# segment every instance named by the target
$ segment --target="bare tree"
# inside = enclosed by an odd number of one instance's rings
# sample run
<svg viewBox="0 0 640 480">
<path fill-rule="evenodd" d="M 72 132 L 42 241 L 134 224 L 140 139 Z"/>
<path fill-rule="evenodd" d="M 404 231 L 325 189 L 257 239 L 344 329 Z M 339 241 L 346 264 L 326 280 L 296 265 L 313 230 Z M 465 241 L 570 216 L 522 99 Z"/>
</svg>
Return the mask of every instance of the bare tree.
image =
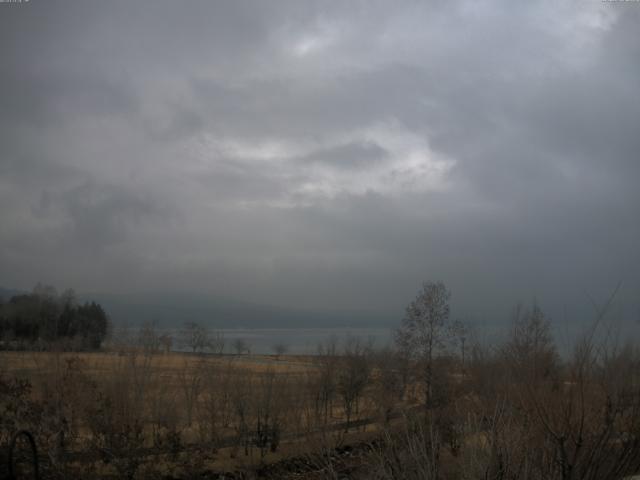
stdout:
<svg viewBox="0 0 640 480">
<path fill-rule="evenodd" d="M 238 339 L 234 340 L 233 345 L 234 349 L 238 355 L 240 355 L 248 351 L 249 347 L 247 342 L 242 338 L 236 338 Z"/>
<path fill-rule="evenodd" d="M 139 328 L 137 342 L 146 354 L 157 353 L 160 346 L 160 338 L 157 329 L 157 324 L 154 320 L 150 322 L 146 322 Z"/>
<path fill-rule="evenodd" d="M 286 354 L 288 350 L 288 346 L 284 343 L 278 343 L 274 345 L 273 344 L 272 349 L 278 358 L 279 359 L 282 355 Z"/>
<path fill-rule="evenodd" d="M 319 344 L 316 359 L 319 368 L 317 373 L 314 378 L 315 381 L 311 384 L 315 403 L 315 411 L 317 417 L 323 416 L 323 422 L 326 426 L 332 407 L 332 402 L 336 392 L 336 380 L 338 368 L 337 347 L 337 341 L 335 337 L 331 337 L 325 344 Z"/>
<path fill-rule="evenodd" d="M 249 450 L 251 446 L 250 435 L 250 425 L 252 413 L 251 411 L 252 403 L 252 393 L 253 373 L 246 370 L 238 369 L 234 373 L 231 387 L 234 418 L 233 425 L 236 435 L 236 444 L 231 454 L 233 458 L 236 456 L 238 447 L 244 447 L 245 456 L 249 456 Z"/>
<path fill-rule="evenodd" d="M 110 344 L 112 348 L 122 355 L 131 350 L 135 345 L 134 331 L 126 324 L 116 324 L 114 327 L 109 339 Z"/>
<path fill-rule="evenodd" d="M 535 383 L 529 381 L 525 383 L 526 394 L 521 397 L 521 408 L 527 408 L 538 425 L 543 447 L 552 461 L 540 464 L 542 477 L 566 480 L 581 479 L 595 479 L 614 480 L 640 471 L 640 392 L 634 379 L 639 359 L 633 352 L 623 350 L 619 353 L 608 351 L 606 334 L 599 345 L 595 339 L 595 332 L 602 323 L 618 290 L 618 285 L 603 307 L 595 305 L 596 319 L 590 331 L 576 347 L 572 361 L 568 365 L 568 372 L 563 389 L 545 377 L 547 363 L 534 362 Z M 533 352 L 542 353 L 542 361 L 548 360 L 550 348 L 539 348 L 548 344 L 548 335 L 538 333 L 539 324 L 545 325 L 534 311 L 529 317 L 527 332 L 534 331 L 525 338 L 537 340 L 520 343 L 521 348 L 527 353 Z M 617 374 L 621 375 L 625 380 L 620 382 Z"/>
<path fill-rule="evenodd" d="M 178 371 L 178 378 L 185 402 L 185 409 L 187 416 L 187 425 L 191 427 L 196 407 L 198 404 L 198 398 L 202 390 L 204 373 L 206 369 L 202 357 L 194 364 L 190 363 L 188 357 L 185 357 L 182 368 Z"/>
<path fill-rule="evenodd" d="M 466 350 L 468 337 L 470 332 L 469 328 L 467 324 L 460 320 L 457 320 L 451 324 L 451 332 L 455 342 L 460 349 L 461 371 L 463 375 L 465 372 Z"/>
<path fill-rule="evenodd" d="M 538 305 L 535 301 L 530 309 L 525 309 L 521 303 L 514 308 L 512 328 L 509 339 L 504 349 L 506 355 L 518 380 L 531 383 L 556 374 L 559 367 L 559 358 L 551 332 L 550 323 Z"/>
<path fill-rule="evenodd" d="M 214 354 L 218 355 L 222 355 L 225 345 L 225 338 L 223 332 L 219 331 L 214 331 L 210 336 L 209 343 L 209 347 Z"/>
<path fill-rule="evenodd" d="M 435 480 L 443 478 L 440 471 L 439 452 L 442 444 L 437 432 L 430 423 L 428 426 L 409 415 L 404 425 L 392 430 L 388 427 L 383 429 L 378 442 L 372 447 L 371 456 L 367 463 L 371 465 L 370 477 L 379 480 Z M 498 479 L 502 477 L 490 477 Z"/>
<path fill-rule="evenodd" d="M 204 378 L 202 392 L 202 407 L 199 412 L 199 425 L 201 436 L 205 441 L 212 441 L 217 442 L 222 436 L 224 429 L 229 427 L 233 413 L 232 408 L 232 399 L 234 394 L 232 387 L 234 378 L 238 373 L 231 362 L 227 362 L 223 365 L 204 369 Z"/>
<path fill-rule="evenodd" d="M 421 365 L 422 371 L 421 379 L 424 387 L 425 401 L 425 407 L 430 408 L 433 397 L 433 365 L 436 354 L 444 349 L 451 338 L 451 332 L 449 322 L 450 309 L 449 305 L 450 293 L 442 282 L 425 282 L 417 296 L 407 307 L 405 316 L 400 327 L 396 332 L 396 345 L 407 357 L 416 361 Z"/>
<path fill-rule="evenodd" d="M 208 329 L 205 326 L 193 321 L 186 321 L 182 332 L 184 345 L 190 348 L 193 353 L 201 352 L 209 346 L 210 342 Z"/>
<path fill-rule="evenodd" d="M 359 401 L 369 380 L 370 374 L 369 349 L 365 347 L 355 338 L 349 338 L 346 343 L 343 358 L 343 364 L 338 373 L 337 388 L 342 400 L 346 421 L 345 431 L 349 430 L 354 411 L 358 414 Z"/>
<path fill-rule="evenodd" d="M 271 370 L 261 375 L 253 390 L 253 404 L 252 408 L 254 419 L 253 431 L 255 444 L 260 450 L 260 456 L 264 457 L 268 449 L 274 453 L 279 445 L 284 418 L 290 409 L 286 401 L 287 397 L 287 376 L 278 376 Z"/>
<path fill-rule="evenodd" d="M 392 413 L 397 404 L 402 400 L 404 388 L 403 381 L 403 364 L 402 360 L 397 353 L 390 349 L 386 348 L 375 352 L 372 357 L 372 362 L 375 372 L 372 399 L 379 409 L 383 416 L 385 424 L 389 422 Z"/>
<path fill-rule="evenodd" d="M 596 308 L 597 319 L 576 347 L 572 357 L 562 365 L 557 355 L 548 320 L 536 305 L 529 309 L 518 307 L 515 312 L 512 330 L 505 346 L 492 351 L 473 348 L 469 370 L 469 380 L 478 403 L 466 408 L 473 412 L 478 405 L 480 423 L 473 432 L 467 432 L 467 438 L 480 434 L 486 442 L 482 445 L 470 442 L 462 447 L 462 478 L 491 478 L 533 480 L 619 480 L 640 473 L 640 392 L 637 381 L 637 370 L 640 360 L 638 352 L 628 348 L 610 350 L 607 332 L 599 338 L 596 334 L 615 292 L 605 306 Z"/>
<path fill-rule="evenodd" d="M 86 411 L 87 428 L 91 435 L 89 441 L 108 461 L 113 463 L 117 470 L 120 478 L 133 478 L 142 461 L 139 451 L 144 445 L 144 426 L 149 420 L 150 411 L 149 407 L 150 399 L 163 392 L 157 389 L 160 376 L 158 370 L 153 368 L 152 341 L 145 348 L 145 355 L 139 355 L 134 352 L 118 357 L 116 363 L 108 373 L 101 377 L 101 382 L 94 394 L 95 398 Z M 152 329 L 146 328 L 142 331 L 149 334 Z M 154 339 L 152 335 L 142 337 Z"/>
<path fill-rule="evenodd" d="M 163 349 L 163 353 L 168 355 L 171 351 L 173 344 L 173 337 L 168 334 L 165 333 L 159 337 L 159 342 Z"/>
</svg>

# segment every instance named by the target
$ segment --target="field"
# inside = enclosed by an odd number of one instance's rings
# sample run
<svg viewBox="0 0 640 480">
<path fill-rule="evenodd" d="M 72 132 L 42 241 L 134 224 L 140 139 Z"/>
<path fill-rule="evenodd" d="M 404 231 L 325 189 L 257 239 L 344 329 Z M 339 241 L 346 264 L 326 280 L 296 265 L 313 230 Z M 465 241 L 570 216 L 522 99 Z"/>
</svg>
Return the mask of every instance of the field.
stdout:
<svg viewBox="0 0 640 480">
<path fill-rule="evenodd" d="M 152 355 L 132 350 L 127 352 L 73 353 L 29 352 L 0 352 L 0 363 L 4 377 L 29 381 L 28 399 L 36 405 L 47 405 L 53 418 L 47 419 L 46 443 L 39 452 L 50 461 L 64 462 L 68 471 L 81 472 L 93 470 L 101 475 L 114 477 L 138 475 L 151 469 L 180 477 L 193 469 L 221 472 L 229 472 L 253 469 L 294 457 L 307 457 L 311 454 L 365 441 L 375 435 L 381 415 L 370 385 L 354 385 L 346 402 L 342 401 L 335 383 L 339 368 L 345 368 L 344 360 L 335 356 L 209 355 L 174 353 Z M 367 365 L 360 375 L 375 376 L 372 367 Z M 42 431 L 44 424 L 30 426 Z"/>
<path fill-rule="evenodd" d="M 397 480 L 576 480 L 580 479 L 621 480 L 640 472 L 640 350 L 632 345 L 622 347 L 586 338 L 568 358 L 559 357 L 547 324 L 533 315 L 518 323 L 505 343 L 487 347 L 475 342 L 466 352 L 408 357 L 403 350 L 376 350 L 353 339 L 339 347 L 329 344 L 319 346 L 317 355 L 234 355 L 163 353 L 140 346 L 92 353 L 53 351 L 0 352 L 0 444 L 5 466 L 13 434 L 27 429 L 36 440 L 41 478 L 160 479 L 223 478 Z M 17 468 L 26 473 L 35 466 L 23 437 L 15 446 Z"/>
</svg>

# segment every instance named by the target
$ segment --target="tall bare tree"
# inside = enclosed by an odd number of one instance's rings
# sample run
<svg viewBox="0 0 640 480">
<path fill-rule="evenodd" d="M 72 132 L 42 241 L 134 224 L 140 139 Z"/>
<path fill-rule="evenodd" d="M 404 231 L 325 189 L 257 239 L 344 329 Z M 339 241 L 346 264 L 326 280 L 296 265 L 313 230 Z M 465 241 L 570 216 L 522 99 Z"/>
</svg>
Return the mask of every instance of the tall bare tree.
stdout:
<svg viewBox="0 0 640 480">
<path fill-rule="evenodd" d="M 326 344 L 320 343 L 318 346 L 318 353 L 316 357 L 316 361 L 318 365 L 318 372 L 314 386 L 315 411 L 318 418 L 323 414 L 323 424 L 326 425 L 332 410 L 332 403 L 336 390 L 336 379 L 338 367 L 337 348 L 337 341 L 335 337 L 327 339 Z"/>
<path fill-rule="evenodd" d="M 203 387 L 203 383 L 206 367 L 202 357 L 194 363 L 191 363 L 188 357 L 184 357 L 182 367 L 178 372 L 178 379 L 183 395 L 187 426 L 191 426 L 193 421 L 195 411 L 198 406 L 198 399 L 201 393 Z"/>
<path fill-rule="evenodd" d="M 359 340 L 354 338 L 349 338 L 346 343 L 343 358 L 343 363 L 338 373 L 337 384 L 337 390 L 342 400 L 346 421 L 345 431 L 349 430 L 353 414 L 358 412 L 359 401 L 370 378 L 371 365 L 369 360 L 370 348 L 363 346 Z"/>
<path fill-rule="evenodd" d="M 424 387 L 425 405 L 429 409 L 433 401 L 434 357 L 445 348 L 452 335 L 449 322 L 450 308 L 449 304 L 450 294 L 443 282 L 424 282 L 422 288 L 416 297 L 407 307 L 405 316 L 399 328 L 396 332 L 396 345 L 407 357 L 420 364 L 422 372 L 421 379 Z"/>
<path fill-rule="evenodd" d="M 533 383 L 553 375 L 559 369 L 559 360 L 551 330 L 551 324 L 535 301 L 530 308 L 526 308 L 521 304 L 517 305 L 513 314 L 513 321 L 509 339 L 504 349 L 514 372 L 517 380 Z"/>
</svg>

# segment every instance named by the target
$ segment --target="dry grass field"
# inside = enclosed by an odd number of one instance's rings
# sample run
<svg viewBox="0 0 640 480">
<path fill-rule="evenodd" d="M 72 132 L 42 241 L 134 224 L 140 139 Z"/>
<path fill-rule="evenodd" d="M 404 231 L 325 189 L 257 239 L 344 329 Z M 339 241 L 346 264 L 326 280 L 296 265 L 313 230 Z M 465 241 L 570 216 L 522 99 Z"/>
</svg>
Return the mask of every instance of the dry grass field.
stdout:
<svg viewBox="0 0 640 480">
<path fill-rule="evenodd" d="M 269 371 L 290 374 L 300 374 L 305 373 L 314 368 L 313 356 L 297 356 L 289 355 L 279 358 L 274 355 L 205 355 L 173 352 L 168 354 L 155 354 L 148 357 L 149 367 L 154 373 L 160 373 L 171 376 L 186 367 L 190 369 L 197 365 L 214 368 L 231 365 L 257 373 L 261 373 Z M 35 380 L 39 377 L 50 375 L 61 364 L 72 360 L 81 362 L 87 374 L 98 376 L 117 370 L 128 357 L 122 353 L 114 352 L 83 352 L 77 353 L 63 352 L 57 353 L 45 352 L 1 351 L 0 356 L 0 371 L 11 374 Z M 142 364 L 143 355 L 136 355 L 137 363 Z"/>
<path fill-rule="evenodd" d="M 6 456 L 13 433 L 23 430 L 31 432 L 37 442 L 42 478 L 159 479 L 223 478 L 397 480 L 621 480 L 640 471 L 640 350 L 633 346 L 612 346 L 587 336 L 567 359 L 559 357 L 546 320 L 535 311 L 515 321 L 513 331 L 504 343 L 494 346 L 472 345 L 465 356 L 448 353 L 408 357 L 402 349 L 378 351 L 353 339 L 342 346 L 322 345 L 313 356 L 225 355 L 172 353 L 164 354 L 141 347 L 91 353 L 47 352 L 0 352 L 0 453 Z M 18 456 L 23 470 L 30 468 L 26 457 Z M 17 450 L 25 454 L 26 444 L 19 444 Z"/>
<path fill-rule="evenodd" d="M 151 471 L 188 477 L 189 470 L 234 471 L 249 470 L 293 457 L 307 456 L 345 444 L 363 442 L 376 433 L 378 412 L 371 387 L 355 392 L 356 408 L 352 406 L 348 426 L 344 403 L 340 401 L 336 379 L 341 361 L 336 357 L 249 355 L 151 354 L 132 350 L 125 352 L 70 353 L 66 352 L 0 352 L 0 372 L 4 377 L 29 381 L 28 400 L 37 405 L 47 405 L 51 424 L 43 449 L 53 462 L 65 462 L 68 471 L 79 472 L 93 471 L 104 476 L 144 476 Z M 26 425 L 39 431 L 44 425 Z"/>
</svg>

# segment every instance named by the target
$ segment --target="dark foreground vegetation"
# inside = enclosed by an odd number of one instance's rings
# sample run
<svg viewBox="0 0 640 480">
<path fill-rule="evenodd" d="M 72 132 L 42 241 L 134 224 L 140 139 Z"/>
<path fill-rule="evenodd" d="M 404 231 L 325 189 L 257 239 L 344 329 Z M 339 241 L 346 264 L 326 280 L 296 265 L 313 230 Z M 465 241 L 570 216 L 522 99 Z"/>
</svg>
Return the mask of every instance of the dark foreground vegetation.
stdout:
<svg viewBox="0 0 640 480">
<path fill-rule="evenodd" d="M 612 343 L 605 316 L 614 296 L 595 310 L 595 318 L 568 357 L 559 357 L 548 320 L 537 306 L 515 308 L 511 328 L 500 346 L 478 343 L 463 325 L 449 321 L 449 293 L 442 283 L 426 283 L 410 307 L 397 333 L 395 349 L 380 350 L 353 338 L 342 345 L 327 341 L 313 357 L 229 355 L 200 353 L 172 354 L 112 340 L 108 352 L 89 354 L 55 351 L 43 353 L 3 353 L 0 381 L 0 440 L 5 458 L 12 435 L 23 428 L 33 433 L 38 447 L 43 478 L 241 478 L 526 480 L 622 479 L 640 472 L 640 348 Z M 18 455 L 18 467 L 28 472 L 29 462 Z M 148 328 L 138 338 L 148 339 L 155 334 Z M 15 451 L 25 453 L 27 445 L 18 441 Z M 196 326 L 187 328 L 193 340 Z"/>
</svg>

